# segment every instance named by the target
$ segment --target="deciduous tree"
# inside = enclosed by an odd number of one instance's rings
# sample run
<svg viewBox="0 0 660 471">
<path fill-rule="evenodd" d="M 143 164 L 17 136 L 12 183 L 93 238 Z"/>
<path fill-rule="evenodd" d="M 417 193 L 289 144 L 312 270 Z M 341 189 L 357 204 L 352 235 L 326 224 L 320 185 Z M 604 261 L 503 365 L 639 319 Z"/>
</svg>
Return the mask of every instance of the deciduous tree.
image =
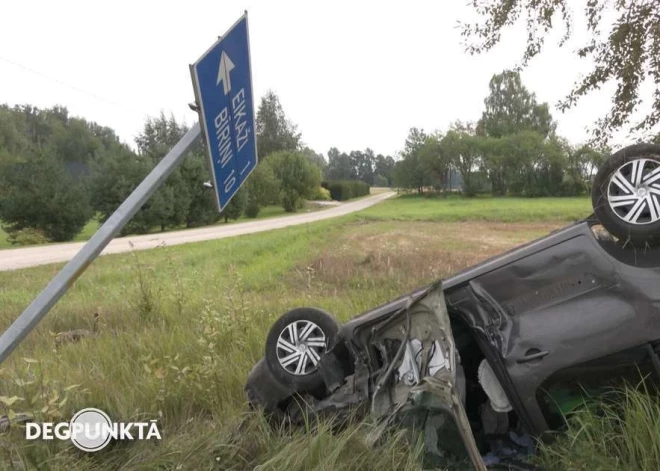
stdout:
<svg viewBox="0 0 660 471">
<path fill-rule="evenodd" d="M 297 127 L 287 118 L 277 95 L 272 91 L 268 91 L 261 101 L 256 117 L 257 137 L 258 155 L 261 161 L 265 159 L 274 152 L 283 151 L 294 151 L 299 150 L 301 139 L 301 134 L 297 131 Z"/>
<path fill-rule="evenodd" d="M 463 193 L 467 196 L 474 196 L 479 190 L 479 183 L 476 177 L 476 173 L 483 165 L 481 137 L 475 135 L 474 129 L 473 125 L 456 122 L 442 139 L 440 143 L 444 153 L 451 162 L 452 166 L 460 173 L 463 183 Z"/>
<path fill-rule="evenodd" d="M 326 170 L 325 175 L 328 180 L 357 180 L 357 173 L 352 161 L 348 154 L 341 152 L 336 148 L 332 147 L 328 152 L 328 156 L 329 162 Z"/>
<path fill-rule="evenodd" d="M 305 156 L 298 152 L 294 152 L 280 151 L 270 156 L 268 164 L 272 165 L 273 171 L 281 183 L 280 190 L 280 200 L 286 212 L 294 212 L 301 208 L 305 200 L 312 197 L 314 193 L 321 183 L 321 173 L 317 166 L 311 163 Z"/>
<path fill-rule="evenodd" d="M 538 104 L 535 95 L 528 90 L 522 83 L 519 73 L 515 71 L 505 71 L 499 74 L 495 74 L 490 80 L 489 87 L 490 92 L 484 101 L 485 105 L 479 128 L 485 135 L 497 138 L 527 130 L 535 131 L 545 137 L 553 133 L 556 126 L 553 122 L 547 104 Z"/>
<path fill-rule="evenodd" d="M 394 181 L 397 186 L 401 188 L 406 188 L 415 189 L 418 193 L 423 194 L 425 187 L 433 184 L 433 177 L 425 161 L 421 158 L 423 149 L 427 140 L 428 136 L 423 130 L 412 127 L 406 140 L 404 149 L 401 153 L 401 159 L 396 164 L 394 170 Z"/>
</svg>

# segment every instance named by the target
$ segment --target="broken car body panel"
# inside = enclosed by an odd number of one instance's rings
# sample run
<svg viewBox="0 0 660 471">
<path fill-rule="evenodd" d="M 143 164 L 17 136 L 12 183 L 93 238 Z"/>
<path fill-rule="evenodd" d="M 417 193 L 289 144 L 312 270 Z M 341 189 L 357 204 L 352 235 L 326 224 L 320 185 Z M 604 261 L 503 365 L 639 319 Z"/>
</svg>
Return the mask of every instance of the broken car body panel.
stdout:
<svg viewBox="0 0 660 471">
<path fill-rule="evenodd" d="M 458 360 L 442 286 L 439 282 L 415 297 L 409 297 L 405 306 L 392 315 L 380 320 L 348 342 L 341 338 L 332 350 L 326 353 L 318 364 L 318 368 L 330 393 L 320 401 L 308 395 L 289 402 L 286 413 L 293 422 L 305 423 L 305 413 L 310 412 L 322 417 L 347 416 L 357 411 L 362 415 L 369 414 L 378 425 L 368 438 L 374 442 L 392 424 L 404 417 L 411 419 L 425 431 L 429 451 L 442 457 L 446 452 L 442 438 L 447 429 L 460 438 L 452 453 L 469 459 L 477 470 L 486 470 L 474 439 L 463 405 L 465 398 L 465 383 Z M 251 403 L 260 405 L 270 412 L 276 411 L 277 401 L 294 393 L 286 388 L 271 388 L 274 379 L 267 371 L 263 359 L 253 368 L 248 381 L 248 394 Z M 344 356 L 344 349 L 351 351 L 353 360 L 352 373 L 347 374 L 339 358 Z"/>
<path fill-rule="evenodd" d="M 390 317 L 371 329 L 368 343 L 361 346 L 366 350 L 375 347 L 383 352 L 380 363 L 382 372 L 377 378 L 371 400 L 371 416 L 383 425 L 393 422 L 399 414 L 421 413 L 425 418 L 424 428 L 431 452 L 441 455 L 443 446 L 441 435 L 432 420 L 434 410 L 446 413 L 460 434 L 468 455 L 476 470 L 486 470 L 474 439 L 463 405 L 465 392 L 460 391 L 456 350 L 441 284 L 436 284 L 397 315 Z M 394 356 L 390 359 L 385 344 L 389 342 L 398 342 L 399 346 Z M 392 376 L 397 366 L 397 375 Z"/>
</svg>

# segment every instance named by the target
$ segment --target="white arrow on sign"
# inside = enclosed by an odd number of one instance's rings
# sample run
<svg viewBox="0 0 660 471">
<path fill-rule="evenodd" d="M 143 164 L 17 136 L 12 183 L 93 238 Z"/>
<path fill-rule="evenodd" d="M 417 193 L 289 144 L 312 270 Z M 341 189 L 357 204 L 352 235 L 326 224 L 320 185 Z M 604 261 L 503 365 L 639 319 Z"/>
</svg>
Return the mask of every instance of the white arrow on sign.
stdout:
<svg viewBox="0 0 660 471">
<path fill-rule="evenodd" d="M 222 81 L 223 83 L 224 94 L 227 95 L 231 89 L 230 73 L 235 67 L 233 63 L 223 49 L 222 53 L 219 68 L 217 82 L 218 86 Z"/>
</svg>

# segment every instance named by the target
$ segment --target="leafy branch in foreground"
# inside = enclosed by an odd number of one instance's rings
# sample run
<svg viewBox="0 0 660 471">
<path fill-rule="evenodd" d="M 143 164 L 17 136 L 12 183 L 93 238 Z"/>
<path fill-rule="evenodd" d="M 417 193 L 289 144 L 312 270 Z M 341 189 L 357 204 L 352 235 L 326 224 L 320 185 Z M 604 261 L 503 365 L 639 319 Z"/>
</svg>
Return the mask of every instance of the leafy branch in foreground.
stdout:
<svg viewBox="0 0 660 471">
<path fill-rule="evenodd" d="M 564 111 L 574 106 L 580 98 L 610 82 L 616 83 L 612 106 L 605 116 L 597 120 L 592 130 L 594 143 L 606 144 L 613 133 L 629 123 L 632 114 L 643 101 L 641 85 L 648 79 L 653 85 L 652 98 L 652 108 L 645 117 L 631 127 L 630 132 L 651 132 L 660 122 L 660 3 L 656 0 L 587 0 L 584 7 L 584 19 L 590 40 L 575 51 L 579 57 L 592 59 L 594 67 L 584 78 L 578 80 L 566 98 L 558 103 L 559 110 Z M 572 34 L 574 19 L 568 0 L 471 0 L 470 4 L 483 21 L 471 24 L 461 23 L 462 35 L 466 40 L 466 50 L 471 54 L 480 54 L 488 51 L 498 44 L 503 30 L 525 19 L 527 39 L 521 66 L 526 66 L 531 59 L 541 53 L 547 35 L 555 26 L 555 18 L 564 27 L 559 46 L 564 46 Z M 604 18 L 611 12 L 616 14 L 616 18 L 611 25 Z M 604 26 L 610 29 L 605 34 Z"/>
</svg>

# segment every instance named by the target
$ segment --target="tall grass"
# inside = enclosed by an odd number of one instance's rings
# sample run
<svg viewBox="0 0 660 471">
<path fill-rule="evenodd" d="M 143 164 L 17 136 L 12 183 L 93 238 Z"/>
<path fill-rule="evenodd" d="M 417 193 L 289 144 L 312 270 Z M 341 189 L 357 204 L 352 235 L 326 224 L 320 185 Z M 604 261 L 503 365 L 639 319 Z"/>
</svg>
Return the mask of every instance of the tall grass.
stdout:
<svg viewBox="0 0 660 471">
<path fill-rule="evenodd" d="M 593 400 L 578 411 L 571 413 L 565 433 L 556 436 L 556 440 L 548 444 L 541 445 L 539 461 L 545 470 L 623 470 L 656 471 L 660 468 L 660 399 L 642 386 L 637 387 L 626 385 L 620 390 L 612 391 L 598 400 Z"/>
</svg>

